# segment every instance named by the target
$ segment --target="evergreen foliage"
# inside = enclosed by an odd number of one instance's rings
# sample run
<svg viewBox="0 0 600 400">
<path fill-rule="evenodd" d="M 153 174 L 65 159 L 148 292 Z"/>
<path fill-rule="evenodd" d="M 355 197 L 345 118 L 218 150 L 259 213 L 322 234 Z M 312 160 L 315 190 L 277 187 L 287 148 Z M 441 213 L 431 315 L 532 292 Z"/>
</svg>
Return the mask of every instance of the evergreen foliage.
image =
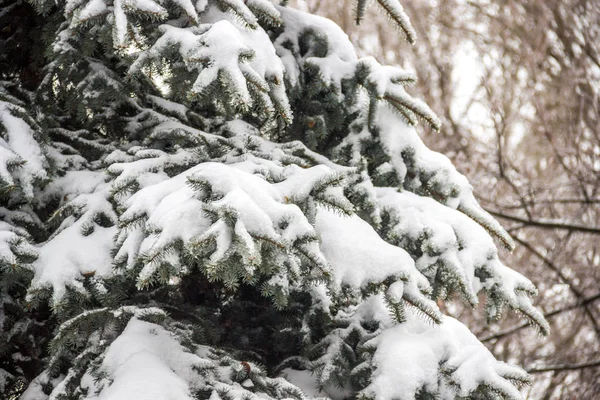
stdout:
<svg viewBox="0 0 600 400">
<path fill-rule="evenodd" d="M 537 293 L 530 281 L 500 263 L 492 235 L 512 249 L 511 237 L 477 203 L 467 181 L 445 157 L 426 148 L 412 127 L 421 120 L 439 131 L 441 123 L 429 107 L 405 91 L 416 78 L 400 68 L 383 66 L 371 58 L 358 59 L 346 35 L 330 21 L 263 0 L 65 0 L 0 0 L 2 28 L 0 39 L 0 338 L 0 394 L 25 400 L 169 398 L 174 399 L 303 399 L 318 396 L 336 399 L 521 398 L 517 388 L 529 379 L 523 370 L 497 361 L 464 325 L 442 314 L 437 304 L 456 294 L 473 307 L 485 295 L 489 320 L 496 320 L 506 307 L 522 313 L 544 334 L 549 327 L 529 298 Z M 415 35 L 398 1 L 378 1 L 411 42 Z M 357 20 L 361 18 L 367 2 L 358 1 Z"/>
</svg>

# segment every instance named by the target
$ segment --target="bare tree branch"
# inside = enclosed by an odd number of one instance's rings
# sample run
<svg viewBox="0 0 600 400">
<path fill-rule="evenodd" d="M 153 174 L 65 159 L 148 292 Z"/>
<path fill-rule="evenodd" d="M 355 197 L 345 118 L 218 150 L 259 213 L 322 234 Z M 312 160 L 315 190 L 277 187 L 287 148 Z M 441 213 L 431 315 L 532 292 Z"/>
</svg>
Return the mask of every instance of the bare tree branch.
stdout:
<svg viewBox="0 0 600 400">
<path fill-rule="evenodd" d="M 551 365 L 539 367 L 535 367 L 527 369 L 527 373 L 540 373 L 553 371 L 574 370 L 597 367 L 600 366 L 600 360 L 597 360 L 588 362 L 576 364 L 563 364 Z"/>
<path fill-rule="evenodd" d="M 547 266 L 557 274 L 561 280 L 569 286 L 569 290 L 578 298 L 580 302 L 585 298 L 583 294 L 563 272 L 562 269 L 557 266 L 550 260 L 542 254 L 527 242 L 515 236 L 514 240 L 526 248 L 543 262 Z M 591 322 L 597 337 L 600 339 L 600 327 L 592 311 L 584 304 L 585 312 Z"/>
<path fill-rule="evenodd" d="M 503 213 L 496 210 L 486 209 L 487 212 L 497 217 L 521 223 L 527 226 L 531 226 L 543 228 L 557 229 L 561 229 L 596 234 L 600 234 L 600 228 L 581 225 L 572 224 L 549 220 L 548 221 L 540 220 L 527 219 Z"/>
<path fill-rule="evenodd" d="M 558 198 L 560 199 L 538 200 L 531 200 L 525 201 L 525 204 L 529 206 L 551 205 L 562 204 L 580 204 L 584 205 L 587 204 L 591 205 L 600 203 L 600 199 L 589 199 L 577 198 Z M 522 209 L 523 207 L 522 203 L 517 204 L 495 203 L 488 199 L 484 200 L 489 203 L 494 203 L 498 207 L 502 209 Z"/>
</svg>

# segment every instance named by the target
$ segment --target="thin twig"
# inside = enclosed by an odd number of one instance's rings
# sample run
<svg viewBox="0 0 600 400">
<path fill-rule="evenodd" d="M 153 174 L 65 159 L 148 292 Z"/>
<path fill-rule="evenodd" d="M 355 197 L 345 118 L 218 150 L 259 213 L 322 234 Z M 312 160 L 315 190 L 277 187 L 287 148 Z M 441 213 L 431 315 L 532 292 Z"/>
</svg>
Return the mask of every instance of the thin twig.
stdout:
<svg viewBox="0 0 600 400">
<path fill-rule="evenodd" d="M 534 367 L 527 369 L 527 373 L 540 373 L 552 371 L 575 370 L 597 367 L 600 366 L 600 360 L 594 360 L 596 361 L 591 361 L 583 363 L 575 364 L 563 364 L 551 365 L 539 367 Z"/>
<path fill-rule="evenodd" d="M 580 225 L 565 223 L 558 221 L 551 221 L 553 220 L 544 221 L 529 219 L 530 220 L 516 216 L 510 215 L 494 210 L 487 209 L 486 211 L 494 216 L 525 224 L 525 225 L 539 227 L 543 228 L 560 229 L 596 234 L 600 234 L 600 228 L 590 226 Z"/>
<path fill-rule="evenodd" d="M 514 236 L 514 240 L 528 250 L 539 259 L 544 262 L 545 265 L 551 269 L 558 275 L 562 282 L 568 285 L 571 292 L 581 301 L 585 299 L 584 295 L 564 273 L 560 268 L 531 245 L 517 236 Z M 586 314 L 592 323 L 595 333 L 600 340 L 600 327 L 594 315 L 587 305 L 584 305 L 584 309 Z"/>
</svg>

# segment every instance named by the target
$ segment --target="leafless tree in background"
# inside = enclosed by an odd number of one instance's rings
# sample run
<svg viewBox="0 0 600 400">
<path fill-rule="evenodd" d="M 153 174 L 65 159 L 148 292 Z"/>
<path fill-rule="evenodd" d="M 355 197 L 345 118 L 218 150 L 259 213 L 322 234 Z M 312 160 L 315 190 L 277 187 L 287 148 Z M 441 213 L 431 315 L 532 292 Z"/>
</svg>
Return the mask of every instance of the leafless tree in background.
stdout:
<svg viewBox="0 0 600 400">
<path fill-rule="evenodd" d="M 355 23 L 353 0 L 324 1 L 308 0 L 297 4 L 337 21 L 364 55 L 375 55 L 382 62 L 401 65 L 417 74 L 420 83 L 412 91 L 424 99 L 445 122 L 441 133 L 430 132 L 423 128 L 422 135 L 428 146 L 449 156 L 474 185 L 482 205 L 507 227 L 519 245 L 513 254 L 503 254 L 505 262 L 532 279 L 540 291 L 538 305 L 544 310 L 553 330 L 549 338 L 541 338 L 534 331 L 512 317 L 492 326 L 478 319 L 477 313 L 457 307 L 454 311 L 463 320 L 471 313 L 471 328 L 498 358 L 525 366 L 532 373 L 533 383 L 528 392 L 530 399 L 594 399 L 600 397 L 600 79 L 600 2 L 596 0 L 510 0 L 441 1 L 411 0 L 403 3 L 419 36 L 416 47 L 410 46 L 373 7 L 359 27 Z"/>
</svg>

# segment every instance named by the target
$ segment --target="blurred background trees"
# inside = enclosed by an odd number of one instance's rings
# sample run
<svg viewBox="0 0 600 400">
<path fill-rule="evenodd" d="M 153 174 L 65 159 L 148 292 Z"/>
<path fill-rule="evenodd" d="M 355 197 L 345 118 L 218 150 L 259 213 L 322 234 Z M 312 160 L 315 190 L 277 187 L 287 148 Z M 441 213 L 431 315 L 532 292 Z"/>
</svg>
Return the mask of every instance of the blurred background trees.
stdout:
<svg viewBox="0 0 600 400">
<path fill-rule="evenodd" d="M 401 33 L 393 30 L 375 6 L 368 8 L 366 17 L 357 25 L 352 0 L 324 1 L 298 1 L 296 5 L 335 20 L 349 35 L 362 55 L 375 55 L 381 63 L 400 65 L 416 73 L 420 80 L 411 93 L 427 102 L 443 121 L 441 133 L 434 132 L 425 125 L 420 126 L 422 137 L 430 148 L 448 155 L 473 184 L 481 204 L 507 227 L 518 245 L 512 254 L 502 254 L 506 263 L 532 279 L 541 292 L 538 304 L 544 310 L 553 330 L 549 338 L 543 339 L 525 323 L 515 318 L 490 325 L 476 318 L 477 313 L 457 307 L 448 311 L 464 321 L 471 315 L 470 327 L 498 358 L 525 366 L 533 376 L 534 383 L 528 390 L 528 397 L 538 399 L 591 399 L 600 392 L 600 205 L 600 132 L 599 109 L 600 73 L 600 2 L 593 0 L 518 0 L 506 1 L 416 0 L 403 3 L 418 33 L 417 46 L 410 46 Z"/>
</svg>

